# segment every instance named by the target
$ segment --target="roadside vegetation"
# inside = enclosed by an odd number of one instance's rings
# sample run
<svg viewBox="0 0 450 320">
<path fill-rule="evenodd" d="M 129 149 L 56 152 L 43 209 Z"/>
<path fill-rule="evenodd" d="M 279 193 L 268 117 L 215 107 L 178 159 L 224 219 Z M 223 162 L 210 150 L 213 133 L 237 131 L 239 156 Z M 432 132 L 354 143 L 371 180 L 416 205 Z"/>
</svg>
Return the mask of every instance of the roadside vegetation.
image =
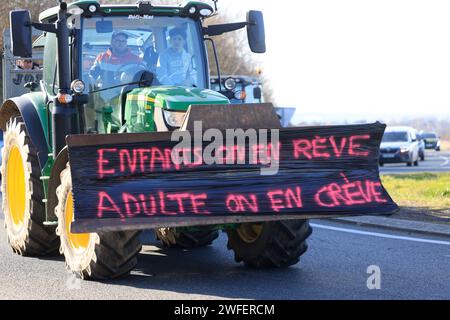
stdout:
<svg viewBox="0 0 450 320">
<path fill-rule="evenodd" d="M 441 141 L 441 150 L 444 151 L 450 151 L 450 140 L 443 140 L 445 141 Z"/>
<path fill-rule="evenodd" d="M 383 184 L 395 202 L 402 207 L 417 208 L 439 211 L 442 213 L 450 214 L 450 173 L 418 173 L 416 174 L 386 175 L 382 177 Z"/>
</svg>

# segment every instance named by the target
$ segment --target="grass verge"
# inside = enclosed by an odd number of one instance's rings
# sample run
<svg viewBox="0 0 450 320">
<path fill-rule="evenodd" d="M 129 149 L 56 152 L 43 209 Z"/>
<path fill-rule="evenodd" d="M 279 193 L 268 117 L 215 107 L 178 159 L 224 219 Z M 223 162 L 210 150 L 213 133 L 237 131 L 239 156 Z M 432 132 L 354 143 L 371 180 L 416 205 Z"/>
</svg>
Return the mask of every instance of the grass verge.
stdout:
<svg viewBox="0 0 450 320">
<path fill-rule="evenodd" d="M 444 151 L 450 151 L 450 140 L 445 140 L 441 141 L 441 150 Z"/>
<path fill-rule="evenodd" d="M 415 208 L 421 208 L 435 211 L 439 211 L 443 213 L 450 213 L 450 173 L 419 173 L 415 174 L 389 175 L 382 176 L 383 184 L 388 192 L 397 204 L 404 207 Z"/>
</svg>

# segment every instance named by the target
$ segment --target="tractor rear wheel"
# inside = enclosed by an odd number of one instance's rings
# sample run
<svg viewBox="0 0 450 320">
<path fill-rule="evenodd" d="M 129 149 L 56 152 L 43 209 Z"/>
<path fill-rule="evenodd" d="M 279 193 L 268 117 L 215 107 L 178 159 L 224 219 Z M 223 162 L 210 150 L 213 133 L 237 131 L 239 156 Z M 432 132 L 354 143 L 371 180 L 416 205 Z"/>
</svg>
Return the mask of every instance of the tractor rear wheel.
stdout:
<svg viewBox="0 0 450 320">
<path fill-rule="evenodd" d="M 196 231 L 179 231 L 175 228 L 162 228 L 156 230 L 156 234 L 157 238 L 161 241 L 164 246 L 169 247 L 175 247 L 187 249 L 192 248 L 197 248 L 206 246 L 211 245 L 214 240 L 218 238 L 219 234 L 218 230 L 208 230 L 208 229 Z"/>
<path fill-rule="evenodd" d="M 241 224 L 235 229 L 231 229 L 227 230 L 228 238 L 228 249 L 233 250 L 235 254 L 235 258 L 236 262 L 244 262 L 248 267 L 261 268 L 288 267 L 299 262 L 300 256 L 306 252 L 308 247 L 305 240 L 311 235 L 312 231 L 308 220 L 292 220 L 290 221 L 283 221 L 260 223 L 255 223 Z"/>
<path fill-rule="evenodd" d="M 1 182 L 2 202 L 8 241 L 14 252 L 26 256 L 38 256 L 56 253 L 59 245 L 59 240 L 55 232 L 55 227 L 43 226 L 46 219 L 45 207 L 42 201 L 44 197 L 43 185 L 40 179 L 41 173 L 36 149 L 33 145 L 29 136 L 22 118 L 17 117 L 9 120 L 4 136 L 4 146 L 2 150 L 2 156 L 3 162 L 1 166 L 2 181 Z"/>
<path fill-rule="evenodd" d="M 137 264 L 137 257 L 142 247 L 139 237 L 140 231 L 126 231 L 83 234 L 76 234 L 71 232 L 71 223 L 74 218 L 74 205 L 72 191 L 72 184 L 70 171 L 70 167 L 68 164 L 66 169 L 61 172 L 61 183 L 56 192 L 58 199 L 58 203 L 55 209 L 55 213 L 58 218 L 58 226 L 55 232 L 59 235 L 61 242 L 60 253 L 65 256 L 66 264 L 67 268 L 80 278 L 88 280 L 105 280 L 119 277 L 128 274 Z"/>
</svg>

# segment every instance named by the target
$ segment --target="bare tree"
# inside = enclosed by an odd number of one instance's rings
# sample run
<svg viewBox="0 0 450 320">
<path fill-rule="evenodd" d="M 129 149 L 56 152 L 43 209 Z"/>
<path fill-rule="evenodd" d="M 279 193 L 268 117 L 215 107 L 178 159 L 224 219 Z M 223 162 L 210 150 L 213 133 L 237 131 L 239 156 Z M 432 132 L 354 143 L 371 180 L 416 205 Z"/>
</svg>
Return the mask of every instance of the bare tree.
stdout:
<svg viewBox="0 0 450 320">
<path fill-rule="evenodd" d="M 264 68 L 262 63 L 257 54 L 252 53 L 249 47 L 247 37 L 246 30 L 243 29 L 238 31 L 215 37 L 214 41 L 219 58 L 221 74 L 225 75 L 239 75 L 250 76 L 259 78 L 263 83 L 263 90 L 265 101 L 273 101 L 273 91 L 269 80 L 264 72 Z M 227 14 L 219 14 L 207 20 L 207 25 L 226 23 L 232 21 L 242 21 L 242 14 L 238 15 L 225 15 Z M 217 70 L 211 45 L 208 50 L 211 74 L 216 75 Z"/>
<path fill-rule="evenodd" d="M 17 0 L 13 1 L 1 1 L 0 6 L 0 30 L 2 33 L 5 28 L 9 28 L 9 11 L 17 9 L 26 9 L 30 10 L 33 19 L 36 21 L 38 17 L 41 12 L 58 4 L 58 0 L 42 0 L 38 1 L 34 0 Z M 0 42 L 0 51 L 3 51 L 3 37 L 1 37 Z"/>
</svg>

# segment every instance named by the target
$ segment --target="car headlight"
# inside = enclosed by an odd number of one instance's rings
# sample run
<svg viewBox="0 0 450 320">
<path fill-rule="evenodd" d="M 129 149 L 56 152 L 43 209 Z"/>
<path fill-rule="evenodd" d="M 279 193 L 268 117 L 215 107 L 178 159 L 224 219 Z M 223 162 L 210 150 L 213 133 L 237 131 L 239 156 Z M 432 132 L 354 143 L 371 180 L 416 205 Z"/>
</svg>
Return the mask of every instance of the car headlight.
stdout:
<svg viewBox="0 0 450 320">
<path fill-rule="evenodd" d="M 177 128 L 180 128 L 182 125 L 185 119 L 186 113 L 184 112 L 176 112 L 163 110 L 163 112 L 165 120 L 169 126 Z"/>
<path fill-rule="evenodd" d="M 401 154 L 402 153 L 406 153 L 410 151 L 409 147 L 403 147 L 401 148 L 400 149 Z"/>
</svg>

